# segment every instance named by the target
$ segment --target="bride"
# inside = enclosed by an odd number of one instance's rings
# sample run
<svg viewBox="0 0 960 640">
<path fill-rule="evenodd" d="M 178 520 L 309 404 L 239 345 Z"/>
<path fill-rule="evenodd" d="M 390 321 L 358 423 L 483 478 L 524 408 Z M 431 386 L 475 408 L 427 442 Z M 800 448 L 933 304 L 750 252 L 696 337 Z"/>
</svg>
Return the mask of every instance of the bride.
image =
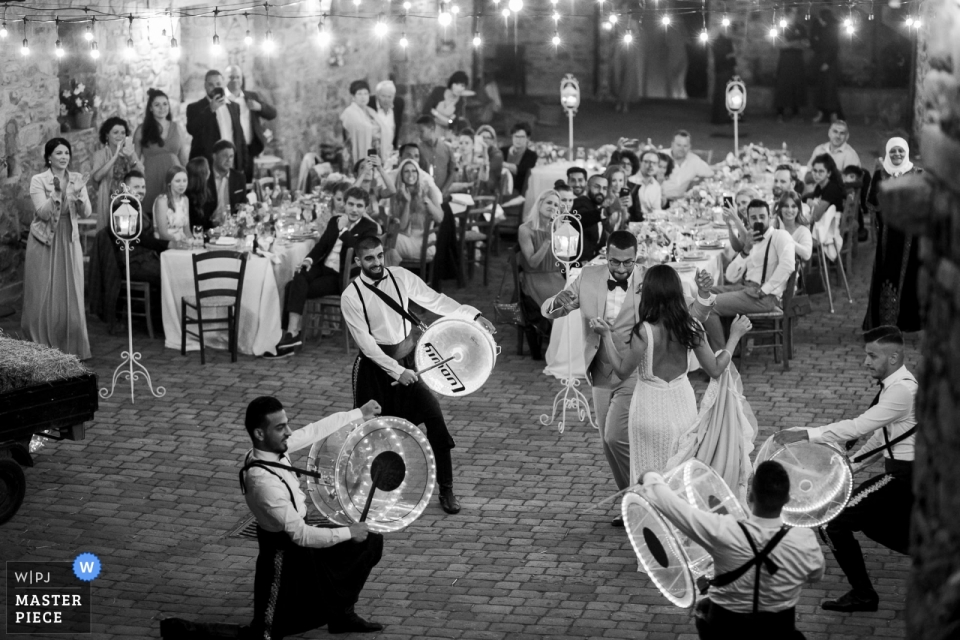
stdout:
<svg viewBox="0 0 960 640">
<path fill-rule="evenodd" d="M 668 460 L 677 451 L 679 439 L 699 419 L 695 395 L 687 376 L 691 350 L 704 371 L 713 379 L 717 379 L 726 371 L 739 340 L 752 326 L 748 318 L 739 316 L 733 321 L 726 347 L 715 355 L 706 339 L 703 326 L 691 317 L 684 300 L 682 284 L 677 272 L 668 265 L 657 265 L 646 271 L 638 314 L 639 320 L 628 343 L 622 346 L 615 343 L 610 324 L 600 317 L 589 323 L 605 342 L 615 370 L 619 376 L 626 377 L 639 366 L 638 381 L 631 401 L 628 426 L 631 464 L 631 483 L 637 483 L 645 471 L 664 471 Z"/>
</svg>

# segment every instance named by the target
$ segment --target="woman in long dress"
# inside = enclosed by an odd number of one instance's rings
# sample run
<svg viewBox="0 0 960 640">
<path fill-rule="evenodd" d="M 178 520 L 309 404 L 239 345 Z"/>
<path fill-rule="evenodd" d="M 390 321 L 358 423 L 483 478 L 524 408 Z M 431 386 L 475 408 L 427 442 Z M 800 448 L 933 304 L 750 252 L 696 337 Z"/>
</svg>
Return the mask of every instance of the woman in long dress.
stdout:
<svg viewBox="0 0 960 640">
<path fill-rule="evenodd" d="M 32 341 L 50 346 L 85 359 L 91 357 L 85 317 L 83 262 L 77 220 L 91 215 L 92 209 L 82 174 L 68 171 L 72 150 L 70 143 L 64 138 L 53 138 L 45 144 L 44 157 L 48 170 L 31 178 L 30 194 L 35 213 L 27 244 L 24 273 L 24 299 L 21 328 Z"/>
<path fill-rule="evenodd" d="M 158 239 L 176 242 L 183 242 L 191 237 L 190 224 L 190 210 L 189 199 L 186 193 L 189 181 L 187 171 L 182 167 L 176 166 L 169 169 L 165 180 L 166 186 L 164 192 L 155 199 L 153 208 L 154 234 Z"/>
<path fill-rule="evenodd" d="M 376 116 L 369 106 L 370 89 L 368 83 L 362 80 L 357 80 L 350 84 L 349 90 L 352 96 L 352 101 L 340 115 L 340 119 L 346 144 L 351 154 L 350 166 L 366 157 L 371 149 L 377 149 L 379 154 L 379 141 L 381 137 L 381 132 Z"/>
<path fill-rule="evenodd" d="M 920 331 L 921 327 L 917 286 L 917 277 L 919 269 L 918 239 L 886 224 L 879 206 L 878 193 L 882 181 L 898 179 L 907 174 L 921 171 L 910 162 L 908 142 L 902 138 L 894 137 L 887 142 L 886 153 L 873 177 L 867 202 L 875 213 L 878 229 L 878 240 L 873 269 L 867 310 L 863 323 L 863 329 L 867 330 L 883 325 L 894 325 L 906 332 Z"/>
<path fill-rule="evenodd" d="M 189 158 L 189 149 L 186 143 L 186 135 L 181 125 L 172 120 L 169 98 L 164 92 L 156 89 L 149 89 L 146 110 L 143 122 L 134 133 L 134 142 L 137 153 L 142 159 L 146 183 L 146 194 L 142 203 L 144 211 L 152 211 L 154 199 L 165 190 L 165 180 L 168 170 L 174 166 L 185 166 Z"/>
<path fill-rule="evenodd" d="M 680 436 L 691 428 L 698 418 L 697 402 L 688 377 L 690 351 L 694 353 L 702 369 L 712 378 L 720 378 L 730 363 L 732 353 L 742 336 L 750 330 L 752 323 L 744 316 L 737 316 L 732 323 L 726 347 L 716 355 L 709 347 L 702 325 L 691 317 L 684 298 L 682 283 L 676 271 L 668 265 L 656 265 L 645 274 L 639 310 L 639 320 L 623 353 L 614 338 L 611 325 L 602 318 L 594 318 L 590 324 L 603 338 L 615 370 L 621 378 L 628 377 L 634 370 L 639 369 L 637 385 L 631 401 L 628 428 L 631 457 L 631 482 L 636 483 L 645 471 L 664 471 L 668 460 L 677 450 Z"/>
<path fill-rule="evenodd" d="M 142 172 L 145 168 L 138 157 L 130 136 L 129 126 L 123 118 L 111 117 L 104 122 L 99 131 L 99 138 L 103 147 L 94 152 L 92 160 L 93 170 L 91 180 L 97 190 L 97 230 L 109 227 L 110 208 L 113 195 L 120 190 L 123 178 L 127 172 L 134 169 Z"/>
</svg>

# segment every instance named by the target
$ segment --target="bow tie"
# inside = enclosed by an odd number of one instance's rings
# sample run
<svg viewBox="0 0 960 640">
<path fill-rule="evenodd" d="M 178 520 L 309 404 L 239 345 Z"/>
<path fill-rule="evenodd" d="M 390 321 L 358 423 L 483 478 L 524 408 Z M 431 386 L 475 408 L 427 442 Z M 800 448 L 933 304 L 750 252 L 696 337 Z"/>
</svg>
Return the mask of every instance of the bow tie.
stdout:
<svg viewBox="0 0 960 640">
<path fill-rule="evenodd" d="M 617 287 L 620 287 L 623 291 L 627 291 L 628 284 L 627 280 L 620 281 L 612 279 L 608 279 L 607 283 L 608 291 L 611 291 Z"/>
</svg>

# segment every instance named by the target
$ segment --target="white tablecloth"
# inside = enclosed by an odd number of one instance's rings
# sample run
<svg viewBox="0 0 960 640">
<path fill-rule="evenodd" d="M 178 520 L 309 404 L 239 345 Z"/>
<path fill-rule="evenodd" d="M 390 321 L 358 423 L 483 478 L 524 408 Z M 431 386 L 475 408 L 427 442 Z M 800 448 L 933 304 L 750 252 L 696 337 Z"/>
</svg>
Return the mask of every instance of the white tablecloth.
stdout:
<svg viewBox="0 0 960 640">
<path fill-rule="evenodd" d="M 530 172 L 528 176 L 526 188 L 524 195 L 525 199 L 524 208 L 524 219 L 534 203 L 538 195 L 544 190 L 553 188 L 554 183 L 560 179 L 566 180 L 566 172 L 569 167 L 575 166 L 574 162 L 564 161 L 551 164 L 535 166 Z"/>
</svg>

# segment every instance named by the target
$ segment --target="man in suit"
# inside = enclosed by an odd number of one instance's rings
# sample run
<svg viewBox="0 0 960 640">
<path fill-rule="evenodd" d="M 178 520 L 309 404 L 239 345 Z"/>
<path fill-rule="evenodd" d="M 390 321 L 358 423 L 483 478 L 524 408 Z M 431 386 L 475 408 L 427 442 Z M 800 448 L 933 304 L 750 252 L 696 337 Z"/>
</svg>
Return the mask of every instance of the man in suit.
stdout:
<svg viewBox="0 0 960 640">
<path fill-rule="evenodd" d="M 315 246 L 301 264 L 292 281 L 287 285 L 285 295 L 285 316 L 287 320 L 287 329 L 273 354 L 264 354 L 268 358 L 281 358 L 294 355 L 295 347 L 302 344 L 300 330 L 303 312 L 307 299 L 340 294 L 344 270 L 351 267 L 345 263 L 348 249 L 354 248 L 358 240 L 365 236 L 381 234 L 379 225 L 364 214 L 370 199 L 369 193 L 359 187 L 352 187 L 344 193 L 345 205 L 345 215 L 333 217 Z M 355 271 L 359 272 L 359 267 L 353 267 Z"/>
<path fill-rule="evenodd" d="M 246 182 L 242 173 L 234 168 L 235 155 L 236 151 L 233 144 L 224 140 L 220 140 L 213 147 L 213 159 L 208 186 L 212 196 L 204 206 L 202 212 L 191 211 L 191 226 L 201 225 L 206 230 L 219 225 L 238 205 L 246 203 Z"/>
<path fill-rule="evenodd" d="M 274 120 L 278 111 L 257 92 L 244 90 L 244 77 L 240 68 L 234 64 L 226 69 L 227 79 L 227 99 L 238 106 L 240 115 L 240 122 L 247 151 L 245 163 L 243 169 L 247 183 L 253 181 L 254 159 L 262 153 L 267 142 L 263 130 L 262 120 Z"/>
<path fill-rule="evenodd" d="M 368 105 L 373 111 L 381 128 L 381 155 L 385 162 L 389 159 L 393 150 L 398 148 L 405 104 L 403 99 L 396 96 L 397 91 L 394 83 L 390 80 L 385 80 L 378 83 L 375 88 L 375 94 L 370 97 Z"/>
<path fill-rule="evenodd" d="M 246 164 L 247 148 L 240 119 L 240 107 L 227 99 L 223 76 L 218 70 L 211 70 L 206 73 L 204 86 L 206 97 L 187 106 L 187 131 L 192 137 L 190 158 L 203 157 L 213 164 L 214 145 L 219 141 L 230 141 L 235 147 L 234 168 L 243 171 Z"/>
<path fill-rule="evenodd" d="M 586 266 L 579 277 L 558 294 L 542 303 L 541 311 L 544 317 L 553 319 L 565 316 L 576 309 L 581 309 L 587 379 L 591 386 L 604 453 L 619 490 L 627 489 L 630 479 L 630 452 L 628 432 L 629 409 L 636 382 L 636 371 L 622 381 L 615 372 L 610 357 L 606 352 L 599 335 L 590 328 L 590 321 L 599 317 L 612 324 L 615 338 L 619 344 L 626 344 L 634 327 L 639 321 L 638 310 L 644 269 L 636 263 L 638 245 L 636 237 L 626 231 L 617 231 L 610 234 L 607 244 L 607 264 Z M 693 316 L 701 322 L 708 317 L 715 298 L 709 292 L 713 280 L 706 272 L 699 272 L 696 277 L 698 291 L 695 297 L 690 285 L 685 284 L 685 298 Z M 614 526 L 624 526 L 619 516 L 613 520 Z"/>
</svg>

